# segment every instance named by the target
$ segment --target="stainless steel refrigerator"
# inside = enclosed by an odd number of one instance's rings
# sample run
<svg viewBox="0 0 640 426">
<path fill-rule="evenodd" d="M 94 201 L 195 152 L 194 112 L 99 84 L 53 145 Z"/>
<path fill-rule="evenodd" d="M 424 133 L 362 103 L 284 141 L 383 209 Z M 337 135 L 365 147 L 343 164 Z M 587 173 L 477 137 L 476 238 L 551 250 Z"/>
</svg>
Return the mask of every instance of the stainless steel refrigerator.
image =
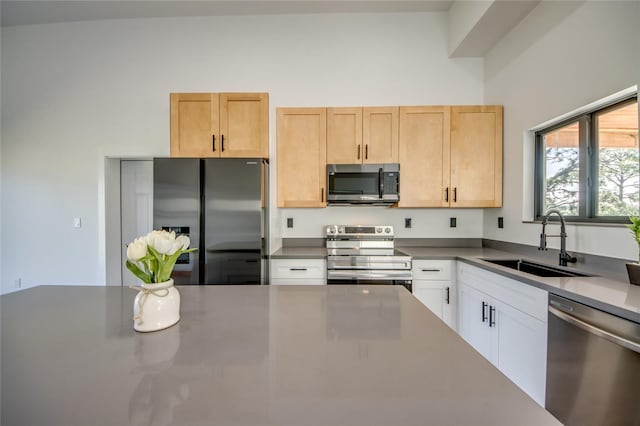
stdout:
<svg viewBox="0 0 640 426">
<path fill-rule="evenodd" d="M 197 284 L 265 284 L 268 264 L 267 233 L 267 189 L 268 163 L 261 159 L 223 159 L 157 158 L 153 160 L 154 229 L 172 230 L 190 237 L 192 247 L 197 247 L 197 251 L 180 256 L 172 275 L 177 285 Z"/>
</svg>

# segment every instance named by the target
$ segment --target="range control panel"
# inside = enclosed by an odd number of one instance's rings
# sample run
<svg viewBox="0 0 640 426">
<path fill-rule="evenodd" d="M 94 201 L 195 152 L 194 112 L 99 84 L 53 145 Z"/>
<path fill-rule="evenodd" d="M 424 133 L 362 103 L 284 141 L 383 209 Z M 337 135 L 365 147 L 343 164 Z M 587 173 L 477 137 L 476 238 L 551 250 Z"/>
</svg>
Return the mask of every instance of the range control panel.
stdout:
<svg viewBox="0 0 640 426">
<path fill-rule="evenodd" d="M 329 225 L 325 227 L 325 236 L 330 237 L 340 236 L 341 237 L 365 237 L 369 236 L 378 237 L 384 237 L 388 238 L 394 236 L 393 226 L 389 225 Z"/>
</svg>

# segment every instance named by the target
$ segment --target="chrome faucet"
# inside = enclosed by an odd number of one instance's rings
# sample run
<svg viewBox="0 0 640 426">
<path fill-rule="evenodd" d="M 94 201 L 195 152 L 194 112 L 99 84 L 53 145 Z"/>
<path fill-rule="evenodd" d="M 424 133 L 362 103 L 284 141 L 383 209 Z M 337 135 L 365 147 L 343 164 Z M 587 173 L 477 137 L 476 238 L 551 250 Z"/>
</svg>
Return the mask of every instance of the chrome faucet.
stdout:
<svg viewBox="0 0 640 426">
<path fill-rule="evenodd" d="M 560 237 L 561 241 L 561 247 L 559 255 L 559 266 L 567 266 L 567 262 L 575 263 L 577 261 L 576 257 L 571 256 L 566 250 L 566 239 L 565 220 L 561 213 L 557 210 L 549 210 L 542 220 L 542 231 L 540 235 L 540 244 L 537 250 L 547 250 L 546 237 Z M 561 227 L 559 235 L 546 235 L 545 230 L 549 216 L 553 214 L 557 214 L 560 220 Z"/>
</svg>

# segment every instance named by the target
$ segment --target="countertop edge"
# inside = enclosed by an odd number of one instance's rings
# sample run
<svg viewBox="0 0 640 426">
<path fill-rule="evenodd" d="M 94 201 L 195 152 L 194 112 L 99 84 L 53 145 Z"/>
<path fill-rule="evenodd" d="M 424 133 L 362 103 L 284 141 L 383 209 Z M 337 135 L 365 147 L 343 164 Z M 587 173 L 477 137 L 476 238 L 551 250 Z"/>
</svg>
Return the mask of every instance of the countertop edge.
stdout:
<svg viewBox="0 0 640 426">
<path fill-rule="evenodd" d="M 628 320 L 640 323 L 640 312 L 630 310 L 571 291 L 560 288 L 547 282 L 543 278 L 539 278 L 490 263 L 483 260 L 486 255 L 475 255 L 455 254 L 456 247 L 442 248 L 449 253 L 443 254 L 414 254 L 420 247 L 406 247 L 398 246 L 397 250 L 409 256 L 414 260 L 450 260 L 463 262 L 520 282 L 575 301 Z M 326 259 L 326 249 L 322 247 L 292 247 L 285 250 L 279 249 L 271 255 L 271 259 Z M 497 256 L 490 256 L 507 258 L 512 257 L 527 257 L 518 254 L 492 249 L 488 250 Z M 467 250 L 483 250 L 480 248 L 459 247 L 460 251 Z M 596 277 L 576 277 L 575 280 L 588 280 Z M 430 252 L 439 249 L 436 247 L 429 247 Z M 610 282 L 617 282 L 611 278 Z"/>
<path fill-rule="evenodd" d="M 457 260 L 488 271 L 541 289 L 553 294 L 584 304 L 588 306 L 635 322 L 640 324 L 640 313 L 629 310 L 595 299 L 545 283 L 542 279 L 531 278 L 527 276 L 524 276 L 516 271 L 512 272 L 506 268 L 501 267 L 490 264 L 479 258 L 462 256 L 455 259 Z M 576 279 L 587 280 L 594 277 L 576 277 Z"/>
</svg>

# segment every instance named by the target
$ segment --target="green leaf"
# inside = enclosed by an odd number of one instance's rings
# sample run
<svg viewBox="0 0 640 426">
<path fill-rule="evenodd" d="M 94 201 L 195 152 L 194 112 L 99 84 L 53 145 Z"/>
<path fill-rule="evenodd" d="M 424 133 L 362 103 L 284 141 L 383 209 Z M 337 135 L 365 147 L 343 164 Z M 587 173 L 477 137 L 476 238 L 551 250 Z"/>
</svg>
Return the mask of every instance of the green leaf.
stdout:
<svg viewBox="0 0 640 426">
<path fill-rule="evenodd" d="M 158 271 L 157 282 L 163 282 L 168 280 L 173 270 L 173 268 L 178 258 L 184 251 L 178 250 L 172 255 L 166 257 L 165 263 L 161 265 Z"/>
<path fill-rule="evenodd" d="M 144 272 L 134 263 L 128 260 L 127 259 L 126 266 L 133 274 L 144 282 L 146 283 L 150 283 L 152 282 L 152 278 L 150 274 Z"/>
</svg>

